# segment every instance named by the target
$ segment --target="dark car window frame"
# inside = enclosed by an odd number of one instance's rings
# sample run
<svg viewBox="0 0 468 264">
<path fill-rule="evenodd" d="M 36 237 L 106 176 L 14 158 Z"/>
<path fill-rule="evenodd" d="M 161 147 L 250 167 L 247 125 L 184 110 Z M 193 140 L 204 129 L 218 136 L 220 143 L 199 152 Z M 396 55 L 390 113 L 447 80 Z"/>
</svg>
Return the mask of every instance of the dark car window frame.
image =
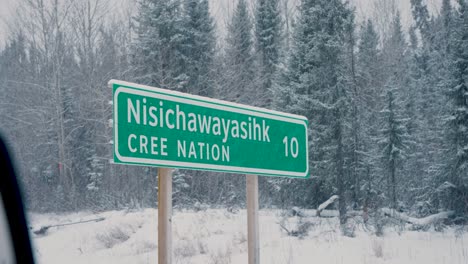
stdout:
<svg viewBox="0 0 468 264">
<path fill-rule="evenodd" d="M 34 260 L 27 223 L 24 211 L 24 206 L 22 200 L 21 194 L 12 160 L 5 143 L 0 135 L 0 192 L 4 205 L 12 238 L 12 242 L 17 263 L 34 263 Z"/>
</svg>

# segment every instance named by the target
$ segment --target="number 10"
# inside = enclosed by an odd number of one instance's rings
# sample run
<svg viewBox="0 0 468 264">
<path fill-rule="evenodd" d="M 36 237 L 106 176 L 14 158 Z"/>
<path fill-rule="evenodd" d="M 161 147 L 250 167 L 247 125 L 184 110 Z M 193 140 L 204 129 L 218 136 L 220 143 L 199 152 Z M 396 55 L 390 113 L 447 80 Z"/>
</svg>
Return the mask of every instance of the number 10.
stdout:
<svg viewBox="0 0 468 264">
<path fill-rule="evenodd" d="M 286 137 L 288 136 L 284 137 L 283 141 L 285 148 L 285 156 L 288 157 L 290 150 L 290 153 L 293 158 L 297 158 L 298 154 L 298 143 L 297 138 L 293 137 L 292 137 L 288 145 L 288 137 Z M 288 150 L 288 146 L 289 144 L 289 152 Z"/>
</svg>

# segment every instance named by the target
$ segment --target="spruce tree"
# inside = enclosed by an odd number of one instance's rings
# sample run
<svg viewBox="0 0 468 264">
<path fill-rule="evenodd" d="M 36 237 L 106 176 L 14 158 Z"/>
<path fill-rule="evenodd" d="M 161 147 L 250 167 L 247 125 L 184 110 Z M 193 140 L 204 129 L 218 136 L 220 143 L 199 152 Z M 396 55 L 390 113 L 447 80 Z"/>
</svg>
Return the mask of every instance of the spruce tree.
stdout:
<svg viewBox="0 0 468 264">
<path fill-rule="evenodd" d="M 454 11 L 449 0 L 443 0 L 440 16 L 429 17 L 426 6 L 419 1 L 415 1 L 416 7 L 413 11 L 416 20 L 421 22 L 416 24 L 421 36 L 421 44 L 413 53 L 411 75 L 411 84 L 417 91 L 416 114 L 418 134 L 418 150 L 414 152 L 417 160 L 413 169 L 415 177 L 415 183 L 420 191 L 412 193 L 417 197 L 416 202 L 420 204 L 429 204 L 432 206 L 424 209 L 426 215 L 447 206 L 437 203 L 441 196 L 423 190 L 437 190 L 447 181 L 451 181 L 450 168 L 450 159 L 445 150 L 452 148 L 449 140 L 447 140 L 447 116 L 449 120 L 452 112 L 447 94 L 454 87 L 453 68 L 454 32 L 458 27 L 454 22 Z M 425 192 L 423 194 L 417 192 Z"/>
<path fill-rule="evenodd" d="M 184 71 L 188 77 L 187 90 L 189 93 L 210 96 L 214 95 L 215 86 L 213 72 L 213 65 L 215 53 L 216 40 L 213 19 L 209 12 L 209 5 L 208 0 L 184 0 L 184 18 L 183 31 L 184 39 L 182 44 L 183 48 L 184 62 Z"/>
<path fill-rule="evenodd" d="M 378 47 L 379 45 L 379 37 L 371 20 L 368 20 L 362 27 L 360 31 L 360 41 L 358 47 L 358 83 L 361 88 L 366 96 L 369 96 L 366 101 L 371 104 L 373 103 L 371 99 L 376 92 L 380 80 L 379 76 L 381 71 L 379 64 L 380 64 L 379 60 L 380 52 Z"/>
<path fill-rule="evenodd" d="M 225 62 L 226 63 L 224 78 L 225 80 L 222 91 L 222 97 L 234 101 L 245 103 L 253 103 L 256 99 L 254 87 L 254 70 L 253 47 L 252 24 L 246 1 L 244 0 L 239 0 L 232 18 L 228 25 L 227 31 Z"/>
<path fill-rule="evenodd" d="M 386 81 L 383 92 L 384 100 L 384 107 L 381 111 L 382 115 L 382 124 L 380 144 L 382 149 L 383 168 L 387 178 L 387 196 L 389 199 L 389 205 L 396 210 L 399 201 L 398 194 L 398 172 L 402 172 L 404 167 L 403 159 L 410 144 L 410 139 L 407 133 L 407 114 L 404 110 L 405 103 L 403 100 L 408 93 L 407 89 L 406 74 L 407 65 L 406 56 L 406 51 L 407 47 L 402 29 L 399 11 L 392 22 L 392 33 L 389 39 L 384 44 L 384 51 L 387 72 Z"/>
<path fill-rule="evenodd" d="M 380 126 L 378 122 L 378 114 L 380 110 L 381 102 L 379 99 L 380 89 L 382 86 L 382 80 L 381 53 L 379 49 L 379 36 L 372 21 L 369 20 L 361 26 L 357 57 L 357 85 L 360 92 L 360 100 L 359 104 L 362 118 L 360 120 L 360 124 L 362 128 L 363 139 L 362 140 L 362 150 L 363 157 L 361 161 L 363 170 L 361 173 L 365 183 L 358 187 L 362 189 L 363 195 L 362 205 L 366 215 L 374 213 L 378 206 L 376 196 L 379 192 L 377 184 L 380 178 L 379 163 L 379 150 L 376 146 L 376 140 Z"/>
<path fill-rule="evenodd" d="M 136 32 L 137 36 L 133 45 L 134 51 L 133 59 L 134 75 L 134 79 L 141 83 L 152 85 L 157 87 L 173 89 L 185 92 L 187 91 L 188 76 L 184 71 L 184 60 L 182 43 L 184 39 L 183 30 L 183 19 L 180 2 L 179 0 L 140 0 L 138 8 L 138 14 L 136 18 L 137 26 Z"/>
<path fill-rule="evenodd" d="M 263 102 L 259 103 L 268 105 L 271 99 L 269 95 L 269 89 L 271 88 L 279 61 L 281 48 L 281 30 L 282 24 L 279 4 L 279 0 L 258 0 L 257 2 L 255 16 L 255 29 L 256 51 L 259 60 L 258 64 L 261 69 L 261 74 L 260 79 L 261 85 L 260 98 Z"/>
<path fill-rule="evenodd" d="M 349 102 L 347 98 L 351 86 L 347 82 L 346 59 L 346 34 L 352 13 L 347 4 L 337 0 L 321 0 L 317 1 L 303 0 L 299 8 L 299 14 L 293 40 L 291 54 L 288 60 L 287 71 L 283 73 L 281 81 L 275 89 L 276 105 L 286 111 L 308 116 L 311 126 L 309 130 L 310 146 L 310 166 L 312 174 L 328 185 L 328 196 L 333 193 L 333 187 L 340 197 L 339 204 L 340 222 L 344 228 L 347 219 L 346 214 L 345 143 L 348 139 L 345 128 L 349 125 L 347 118 L 349 111 Z M 306 201 L 317 205 L 329 198 L 325 196 L 319 197 L 309 197 Z M 299 192 L 294 195 L 304 201 L 305 194 Z M 312 186 L 300 183 L 307 190 L 312 190 Z M 320 184 L 315 179 L 314 184 Z M 322 195 L 327 193 L 322 189 Z"/>
<path fill-rule="evenodd" d="M 424 2 L 424 0 L 410 0 L 412 11 L 413 17 L 415 21 L 416 25 L 420 30 L 421 34 L 423 38 L 427 38 L 431 35 L 430 22 L 430 15 L 427 6 Z"/>
<path fill-rule="evenodd" d="M 383 128 L 381 131 L 381 139 L 379 140 L 382 150 L 383 165 L 387 180 L 387 192 L 389 200 L 389 204 L 391 208 L 396 209 L 398 204 L 398 178 L 397 172 L 401 171 L 401 165 L 407 146 L 407 135 L 405 125 L 405 120 L 402 116 L 401 110 L 402 104 L 398 88 L 395 84 L 395 79 L 392 78 L 389 83 L 385 88 L 385 97 L 386 103 L 385 107 L 381 112 L 383 116 L 382 121 Z"/>
<path fill-rule="evenodd" d="M 447 46 L 449 41 L 450 41 L 453 24 L 453 9 L 451 4 L 451 0 L 443 0 L 442 2 L 441 13 L 441 17 L 443 28 L 443 36 L 446 47 Z"/>
<path fill-rule="evenodd" d="M 406 91 L 407 96 L 405 105 L 408 118 L 406 125 L 406 129 L 414 144 L 408 146 L 408 152 L 406 160 L 406 170 L 408 177 L 405 185 L 413 190 L 412 192 L 406 192 L 404 199 L 410 204 L 424 205 L 426 201 L 431 200 L 426 191 L 431 187 L 431 183 L 429 170 L 428 157 L 425 153 L 427 148 L 429 132 L 433 132 L 427 129 L 426 116 L 422 113 L 425 111 L 422 107 L 424 101 L 429 99 L 422 96 L 422 89 L 421 84 L 423 80 L 423 74 L 420 67 L 420 55 L 419 40 L 416 34 L 416 27 L 412 26 L 409 31 L 409 46 L 406 54 L 408 62 L 408 83 Z M 419 216 L 426 216 L 422 214 L 428 213 L 427 209 L 420 206 L 417 210 Z"/>
<path fill-rule="evenodd" d="M 457 210 L 457 212 L 468 212 L 468 207 L 462 197 L 466 197 L 468 190 L 468 94 L 468 4 L 466 0 L 458 0 L 459 8 L 456 17 L 456 29 L 454 33 L 453 44 L 452 66 L 451 69 L 453 83 L 449 90 L 450 106 L 450 114 L 448 120 L 449 133 L 448 134 L 451 152 L 449 161 L 450 171 L 449 179 L 457 188 L 452 195 L 455 196 L 449 205 L 453 209 Z"/>
</svg>

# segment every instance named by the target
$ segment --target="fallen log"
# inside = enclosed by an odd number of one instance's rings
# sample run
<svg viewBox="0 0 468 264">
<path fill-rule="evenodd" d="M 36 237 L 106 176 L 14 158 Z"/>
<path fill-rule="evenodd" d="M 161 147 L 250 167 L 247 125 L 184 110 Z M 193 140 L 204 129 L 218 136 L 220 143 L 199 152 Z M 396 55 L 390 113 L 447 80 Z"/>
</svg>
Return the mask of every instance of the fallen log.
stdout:
<svg viewBox="0 0 468 264">
<path fill-rule="evenodd" d="M 87 220 L 74 222 L 61 224 L 49 225 L 43 226 L 38 229 L 32 231 L 34 234 L 38 235 L 42 235 L 46 234 L 49 229 L 53 227 L 59 227 L 63 226 L 74 225 L 91 222 L 99 222 L 105 220 L 104 216 L 100 218 L 93 219 Z"/>
<path fill-rule="evenodd" d="M 321 204 L 319 206 L 316 212 L 316 216 L 320 217 L 321 216 L 321 212 L 325 209 L 331 204 L 335 202 L 335 201 L 339 199 L 339 196 L 337 195 L 332 195 L 328 200 Z"/>
<path fill-rule="evenodd" d="M 386 208 L 382 208 L 381 211 L 385 216 L 391 217 L 408 223 L 413 225 L 422 227 L 427 226 L 438 223 L 454 215 L 454 211 L 448 211 L 442 212 L 428 216 L 423 218 L 419 218 L 411 217 L 403 213 L 397 211 L 393 209 Z"/>
</svg>

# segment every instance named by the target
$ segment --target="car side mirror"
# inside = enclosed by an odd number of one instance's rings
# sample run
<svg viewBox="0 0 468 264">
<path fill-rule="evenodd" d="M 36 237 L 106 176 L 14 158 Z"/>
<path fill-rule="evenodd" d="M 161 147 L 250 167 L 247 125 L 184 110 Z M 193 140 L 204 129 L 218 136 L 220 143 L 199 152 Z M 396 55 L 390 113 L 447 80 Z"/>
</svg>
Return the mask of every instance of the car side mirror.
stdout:
<svg viewBox="0 0 468 264">
<path fill-rule="evenodd" d="M 27 222 L 25 217 L 23 204 L 13 165 L 5 144 L 0 136 L 0 263 L 10 264 L 11 263 L 34 263 L 34 260 L 27 226 Z"/>
</svg>

